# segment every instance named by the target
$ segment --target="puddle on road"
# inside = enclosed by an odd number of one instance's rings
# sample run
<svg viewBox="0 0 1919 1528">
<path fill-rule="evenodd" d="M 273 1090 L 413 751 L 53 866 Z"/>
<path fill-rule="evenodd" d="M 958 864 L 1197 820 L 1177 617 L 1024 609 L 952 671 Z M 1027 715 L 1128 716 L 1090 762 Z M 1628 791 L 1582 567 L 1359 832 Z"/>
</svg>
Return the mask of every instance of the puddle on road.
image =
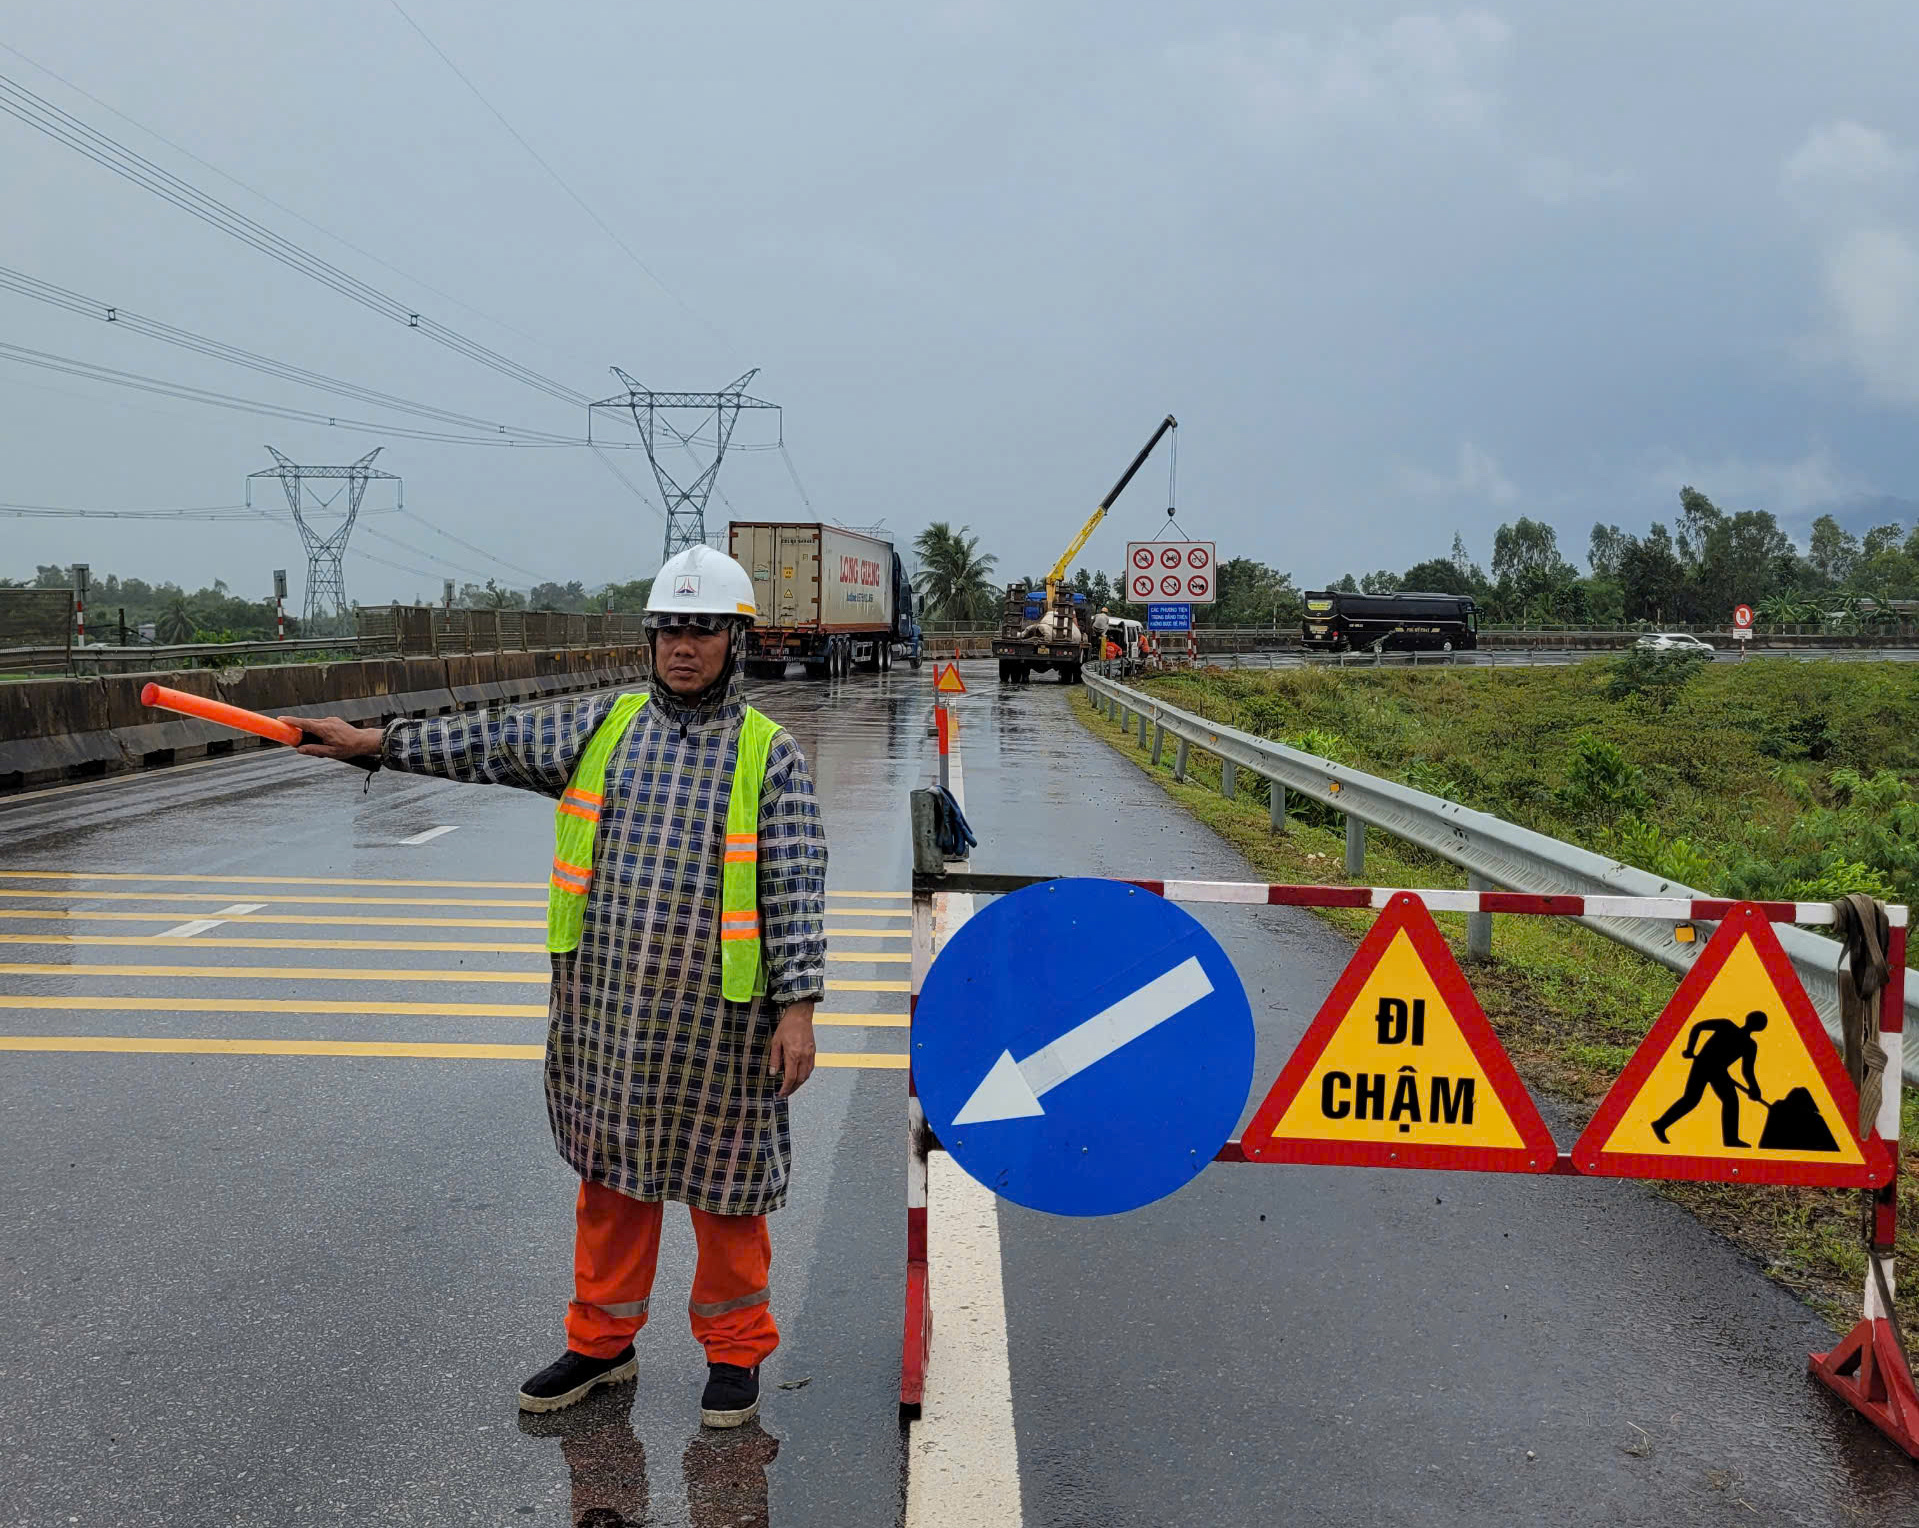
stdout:
<svg viewBox="0 0 1919 1528">
<path fill-rule="evenodd" d="M 566 1524 L 576 1528 L 769 1528 L 768 1468 L 779 1452 L 780 1440 L 765 1432 L 757 1419 L 737 1431 L 698 1428 L 679 1453 L 677 1471 L 670 1477 L 650 1478 L 648 1453 L 628 1414 L 634 1395 L 630 1383 L 598 1394 L 566 1411 L 541 1415 L 520 1413 L 520 1429 L 532 1447 L 551 1450 L 553 1467 L 565 1474 Z M 538 1508 L 519 1508 L 521 1520 L 535 1521 Z"/>
</svg>

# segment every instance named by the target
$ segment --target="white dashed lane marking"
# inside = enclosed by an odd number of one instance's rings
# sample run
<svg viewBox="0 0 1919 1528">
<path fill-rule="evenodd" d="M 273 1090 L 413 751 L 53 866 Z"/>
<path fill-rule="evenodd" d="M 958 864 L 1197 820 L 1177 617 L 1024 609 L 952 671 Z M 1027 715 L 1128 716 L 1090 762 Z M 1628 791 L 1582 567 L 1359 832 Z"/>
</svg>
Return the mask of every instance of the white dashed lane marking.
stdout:
<svg viewBox="0 0 1919 1528">
<path fill-rule="evenodd" d="M 261 911 L 265 904 L 255 903 L 235 903 L 207 917 L 189 921 L 162 931 L 155 938 L 189 938 L 212 930 L 231 918 L 248 915 Z"/>
</svg>

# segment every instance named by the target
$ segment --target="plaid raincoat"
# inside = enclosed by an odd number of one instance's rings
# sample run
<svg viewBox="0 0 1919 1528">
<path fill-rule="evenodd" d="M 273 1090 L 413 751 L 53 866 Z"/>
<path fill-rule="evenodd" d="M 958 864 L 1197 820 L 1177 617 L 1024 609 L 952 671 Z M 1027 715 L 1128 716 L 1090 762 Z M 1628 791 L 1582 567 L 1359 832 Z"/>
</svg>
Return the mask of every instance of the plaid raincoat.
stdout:
<svg viewBox="0 0 1919 1528">
<path fill-rule="evenodd" d="M 780 1006 L 824 994 L 826 845 L 806 760 L 784 730 L 770 749 L 759 813 L 758 893 L 768 992 L 755 1002 L 731 1003 L 722 996 L 718 933 L 726 811 L 744 706 L 736 677 L 723 696 L 691 710 L 659 687 L 609 761 L 581 943 L 576 951 L 554 955 L 545 1074 L 549 1118 L 558 1150 L 582 1177 L 642 1200 L 676 1200 L 715 1214 L 757 1215 L 779 1208 L 785 1200 L 790 1156 L 788 1106 L 770 1069 L 770 1042 Z M 616 695 L 605 693 L 498 711 L 389 724 L 382 761 L 394 769 L 460 781 L 513 785 L 557 799 Z"/>
</svg>

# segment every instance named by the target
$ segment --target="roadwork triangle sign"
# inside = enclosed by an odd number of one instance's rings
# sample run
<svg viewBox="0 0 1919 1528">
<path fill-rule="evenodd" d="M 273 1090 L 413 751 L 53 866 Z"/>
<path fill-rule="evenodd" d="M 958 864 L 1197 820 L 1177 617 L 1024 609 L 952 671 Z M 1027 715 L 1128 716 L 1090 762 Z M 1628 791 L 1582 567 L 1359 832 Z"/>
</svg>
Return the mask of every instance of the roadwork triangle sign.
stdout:
<svg viewBox="0 0 1919 1528">
<path fill-rule="evenodd" d="M 1556 1145 L 1421 899 L 1397 892 L 1379 916 L 1250 1123 L 1240 1144 L 1249 1161 L 1548 1173 L 1555 1165 Z"/>
<path fill-rule="evenodd" d="M 934 687 L 936 692 L 953 694 L 966 693 L 966 688 L 958 672 L 956 662 L 943 665 L 935 664 Z"/>
<path fill-rule="evenodd" d="M 1890 1154 L 1876 1134 L 1861 1142 L 1856 1091 L 1764 913 L 1748 902 L 1733 907 L 1607 1095 L 1572 1151 L 1574 1163 L 1583 1175 L 1863 1187 L 1884 1185 L 1893 1171 Z"/>
</svg>

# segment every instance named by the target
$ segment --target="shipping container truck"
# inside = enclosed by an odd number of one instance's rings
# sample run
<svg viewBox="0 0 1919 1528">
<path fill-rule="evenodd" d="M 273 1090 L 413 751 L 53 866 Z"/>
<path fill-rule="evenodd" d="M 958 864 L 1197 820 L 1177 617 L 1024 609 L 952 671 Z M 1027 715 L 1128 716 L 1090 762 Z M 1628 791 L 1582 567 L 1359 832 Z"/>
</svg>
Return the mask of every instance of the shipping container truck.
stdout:
<svg viewBox="0 0 1919 1528">
<path fill-rule="evenodd" d="M 735 522 L 730 525 L 729 550 L 753 581 L 760 616 L 746 639 L 746 669 L 756 677 L 783 677 L 789 662 L 803 662 L 810 678 L 839 678 L 857 667 L 884 672 L 898 656 L 918 668 L 920 661 L 919 629 L 914 618 L 912 591 L 902 561 L 888 540 L 824 523 Z"/>
</svg>

